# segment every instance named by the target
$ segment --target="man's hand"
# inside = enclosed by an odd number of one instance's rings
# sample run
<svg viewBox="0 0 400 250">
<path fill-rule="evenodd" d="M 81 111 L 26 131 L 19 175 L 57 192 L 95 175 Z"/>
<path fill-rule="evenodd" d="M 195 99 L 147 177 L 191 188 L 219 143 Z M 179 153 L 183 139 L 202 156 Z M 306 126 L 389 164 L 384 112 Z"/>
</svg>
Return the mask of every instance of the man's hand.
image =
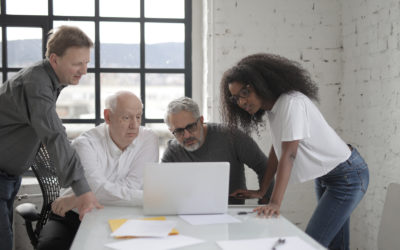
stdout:
<svg viewBox="0 0 400 250">
<path fill-rule="evenodd" d="M 239 199 L 247 199 L 256 198 L 260 199 L 264 196 L 259 192 L 261 191 L 249 190 L 240 189 L 236 190 L 228 196 L 230 196 Z"/>
<path fill-rule="evenodd" d="M 80 220 L 82 220 L 84 215 L 89 212 L 94 208 L 100 209 L 104 207 L 100 204 L 98 202 L 94 194 L 90 191 L 91 192 L 87 192 L 77 197 L 76 207 L 78 208 L 79 216 Z"/>
<path fill-rule="evenodd" d="M 63 217 L 65 216 L 65 213 L 72 209 L 76 207 L 76 198 L 74 194 L 66 196 L 60 197 L 59 197 L 54 201 L 52 202 L 51 207 L 53 213 Z"/>
</svg>

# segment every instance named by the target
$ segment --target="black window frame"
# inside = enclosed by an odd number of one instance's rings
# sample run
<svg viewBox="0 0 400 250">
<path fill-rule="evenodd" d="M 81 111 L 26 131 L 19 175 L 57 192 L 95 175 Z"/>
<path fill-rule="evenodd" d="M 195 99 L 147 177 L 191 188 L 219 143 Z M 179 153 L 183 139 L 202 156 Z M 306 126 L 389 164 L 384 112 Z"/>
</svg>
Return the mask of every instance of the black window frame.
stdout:
<svg viewBox="0 0 400 250">
<path fill-rule="evenodd" d="M 53 15 L 53 0 L 48 0 L 48 16 L 30 15 L 10 15 L 6 14 L 6 0 L 0 0 L 1 8 L 0 20 L 2 31 L 2 65 L 0 65 L 3 76 L 3 83 L 7 80 L 9 72 L 17 72 L 22 68 L 12 68 L 8 67 L 7 54 L 7 40 L 6 27 L 38 27 L 42 28 L 42 55 L 44 59 L 46 48 L 47 34 L 53 27 L 53 21 L 93 21 L 95 25 L 94 68 L 88 68 L 88 73 L 94 73 L 95 83 L 95 119 L 61 119 L 64 124 L 93 124 L 96 126 L 105 121 L 101 117 L 100 75 L 102 73 L 140 73 L 140 96 L 144 105 L 144 111 L 142 120 L 142 124 L 160 123 L 164 122 L 162 118 L 156 119 L 150 119 L 146 117 L 146 90 L 145 77 L 147 73 L 177 73 L 184 74 L 184 92 L 185 96 L 192 97 L 192 4 L 191 0 L 184 0 L 185 18 L 149 18 L 144 16 L 145 10 L 145 0 L 140 0 L 140 17 L 136 18 L 114 17 L 100 17 L 99 12 L 99 0 L 94 0 L 95 8 L 95 15 L 90 17 L 86 16 L 57 16 Z M 105 68 L 100 67 L 100 38 L 99 40 L 100 31 L 99 27 L 101 21 L 136 22 L 140 23 L 140 64 L 139 68 Z M 145 31 L 145 23 L 153 23 L 183 23 L 185 28 L 184 54 L 184 68 L 180 69 L 174 68 L 145 68 Z"/>
</svg>

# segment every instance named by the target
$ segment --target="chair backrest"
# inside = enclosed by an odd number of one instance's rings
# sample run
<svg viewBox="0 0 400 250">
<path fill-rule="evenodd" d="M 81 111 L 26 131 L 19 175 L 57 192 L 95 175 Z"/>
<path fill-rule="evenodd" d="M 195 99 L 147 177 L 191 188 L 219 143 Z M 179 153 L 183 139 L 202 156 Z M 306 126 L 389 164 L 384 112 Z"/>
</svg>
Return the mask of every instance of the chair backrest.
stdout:
<svg viewBox="0 0 400 250">
<path fill-rule="evenodd" d="M 42 208 L 40 213 L 40 217 L 36 224 L 34 232 L 37 237 L 39 236 L 41 230 L 46 223 L 48 219 L 49 215 L 51 211 L 51 204 L 59 195 L 60 187 L 58 179 L 56 175 L 55 170 L 47 150 L 45 146 L 42 144 L 31 167 L 31 168 L 37 179 L 40 186 L 42 192 L 43 198 Z"/>
<path fill-rule="evenodd" d="M 400 208 L 400 184 L 396 183 L 391 183 L 388 187 L 386 198 L 384 205 L 380 226 L 378 236 L 378 249 L 382 250 L 391 249 L 398 249 L 400 245 L 400 214 L 399 216 Z"/>
</svg>

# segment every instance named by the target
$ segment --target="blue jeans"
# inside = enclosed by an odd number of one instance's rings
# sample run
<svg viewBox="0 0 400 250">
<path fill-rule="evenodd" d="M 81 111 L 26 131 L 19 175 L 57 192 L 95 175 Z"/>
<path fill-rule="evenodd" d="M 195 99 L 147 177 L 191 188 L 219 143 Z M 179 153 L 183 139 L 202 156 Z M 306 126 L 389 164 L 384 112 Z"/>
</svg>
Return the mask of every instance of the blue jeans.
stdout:
<svg viewBox="0 0 400 250">
<path fill-rule="evenodd" d="M 13 233 L 12 229 L 13 221 L 13 205 L 15 197 L 19 189 L 21 182 L 21 176 L 15 176 L 9 175 L 4 172 L 0 171 L 0 243 L 1 249 L 8 250 L 12 250 L 13 240 Z"/>
<path fill-rule="evenodd" d="M 330 249 L 340 249 L 345 250 L 349 249 L 349 235 L 350 215 L 356 207 L 363 197 L 367 189 L 369 182 L 369 171 L 367 165 L 356 149 L 352 149 L 351 155 L 349 159 L 339 165 L 327 174 L 315 180 L 315 187 L 317 196 L 318 204 L 312 216 L 306 229 L 306 233 L 324 246 Z"/>
</svg>

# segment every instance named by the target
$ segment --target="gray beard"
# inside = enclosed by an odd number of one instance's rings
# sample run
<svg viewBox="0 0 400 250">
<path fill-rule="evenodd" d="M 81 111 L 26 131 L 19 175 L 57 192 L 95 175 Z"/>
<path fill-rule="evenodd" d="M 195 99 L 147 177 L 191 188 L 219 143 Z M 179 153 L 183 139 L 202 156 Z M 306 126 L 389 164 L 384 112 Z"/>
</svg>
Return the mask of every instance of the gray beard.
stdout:
<svg viewBox="0 0 400 250">
<path fill-rule="evenodd" d="M 196 151 L 200 146 L 200 144 L 198 141 L 196 144 L 189 146 L 183 146 L 185 150 L 189 151 L 190 152 Z"/>
<path fill-rule="evenodd" d="M 199 139 L 195 138 L 197 141 L 198 142 L 190 146 L 186 146 L 182 143 L 181 145 L 185 148 L 184 149 L 190 152 L 196 151 L 196 150 L 200 148 L 200 147 L 204 141 L 204 130 L 202 129 L 201 128 L 200 137 Z M 188 139 L 190 139 L 189 137 Z"/>
</svg>

